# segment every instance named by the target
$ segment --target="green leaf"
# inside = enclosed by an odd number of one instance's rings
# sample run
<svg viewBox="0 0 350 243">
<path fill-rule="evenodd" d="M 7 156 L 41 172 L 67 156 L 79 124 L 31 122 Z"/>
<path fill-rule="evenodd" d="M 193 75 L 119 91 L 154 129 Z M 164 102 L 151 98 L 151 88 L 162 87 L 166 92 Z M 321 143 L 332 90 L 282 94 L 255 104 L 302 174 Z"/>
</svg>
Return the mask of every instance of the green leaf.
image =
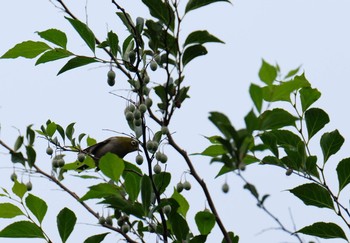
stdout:
<svg viewBox="0 0 350 243">
<path fill-rule="evenodd" d="M 149 10 L 151 15 L 159 20 L 168 27 L 169 27 L 171 31 L 174 31 L 174 23 L 175 19 L 174 15 L 174 11 L 171 7 L 167 1 L 157 0 L 142 0 L 143 3 L 147 6 Z"/>
<path fill-rule="evenodd" d="M 271 102 L 280 101 L 285 101 L 290 102 L 291 96 L 293 92 L 300 89 L 304 87 L 308 87 L 311 85 L 310 84 L 307 80 L 304 75 L 300 75 L 302 76 L 296 76 L 293 80 L 282 82 L 277 85 L 271 85 L 273 84 L 264 87 L 263 90 L 263 96 L 264 100 Z"/>
<path fill-rule="evenodd" d="M 251 97 L 256 108 L 260 113 L 261 111 L 263 100 L 263 92 L 261 87 L 257 85 L 252 83 L 250 86 L 249 91 Z"/>
<path fill-rule="evenodd" d="M 108 197 L 115 197 L 119 195 L 120 194 L 119 191 L 120 189 L 115 185 L 114 185 L 107 183 L 102 183 L 89 187 L 89 191 L 82 197 L 81 196 L 81 201 L 84 201 L 90 199 L 96 199 Z"/>
<path fill-rule="evenodd" d="M 11 156 L 11 161 L 14 163 L 21 163 L 23 166 L 25 163 L 25 159 L 22 153 L 20 152 L 17 153 L 12 151 L 10 152 Z"/>
<path fill-rule="evenodd" d="M 18 197 L 22 199 L 24 195 L 27 191 L 27 188 L 25 184 L 23 183 L 21 183 L 16 180 L 15 179 L 14 184 L 12 188 L 13 193 L 18 196 Z"/>
<path fill-rule="evenodd" d="M 203 43 L 213 42 L 224 43 L 223 41 L 212 35 L 209 32 L 205 30 L 197 30 L 199 31 L 195 31 L 189 34 L 186 39 L 184 45 L 185 46 L 192 44 L 205 44 Z"/>
<path fill-rule="evenodd" d="M 199 231 L 202 235 L 208 235 L 211 231 L 215 224 L 215 216 L 211 213 L 207 211 L 200 211 L 202 212 L 198 212 L 195 216 L 195 221 Z"/>
<path fill-rule="evenodd" d="M 42 231 L 38 226 L 31 222 L 27 221 L 19 221 L 11 224 L 7 226 L 3 229 L 0 232 L 0 237 L 9 238 L 40 238 L 45 239 L 45 238 Z"/>
<path fill-rule="evenodd" d="M 14 147 L 14 151 L 15 151 L 19 150 L 22 145 L 23 145 L 24 137 L 22 136 L 18 136 L 18 137 L 15 142 Z"/>
<path fill-rule="evenodd" d="M 320 142 L 324 158 L 324 163 L 326 163 L 330 156 L 338 152 L 343 144 L 344 143 L 344 139 L 337 129 L 333 131 L 328 133 L 324 133 L 321 138 Z"/>
<path fill-rule="evenodd" d="M 71 24 L 75 29 L 81 37 L 92 51 L 93 52 L 95 53 L 95 38 L 94 34 L 87 25 L 76 19 L 72 19 L 67 17 L 65 17 Z"/>
<path fill-rule="evenodd" d="M 262 61 L 262 65 L 259 71 L 259 76 L 260 80 L 268 85 L 272 85 L 272 84 L 275 80 L 277 76 L 277 71 L 276 67 L 273 66 L 268 63 L 263 59 Z"/>
<path fill-rule="evenodd" d="M 350 158 L 346 158 L 342 160 L 341 160 L 337 166 L 336 170 L 337 172 L 339 184 L 339 191 L 340 191 L 347 186 L 350 182 Z"/>
<path fill-rule="evenodd" d="M 319 178 L 319 174 L 317 168 L 317 157 L 315 156 L 310 156 L 306 158 L 306 172 L 307 172 L 316 177 Z"/>
<path fill-rule="evenodd" d="M 141 196 L 142 204 L 144 208 L 145 212 L 148 212 L 151 204 L 151 198 L 152 190 L 151 181 L 148 175 L 143 175 L 142 179 L 141 180 Z"/>
<path fill-rule="evenodd" d="M 119 179 L 125 168 L 123 159 L 120 158 L 116 155 L 112 153 L 108 152 L 99 160 L 99 167 L 104 174 L 108 177 L 116 182 L 118 182 Z"/>
<path fill-rule="evenodd" d="M 342 228 L 337 225 L 333 223 L 321 222 L 317 222 L 309 226 L 307 226 L 297 231 L 297 233 L 301 233 L 314 236 L 319 237 L 326 239 L 337 238 L 341 238 L 347 241 L 348 241 L 346 236 Z"/>
<path fill-rule="evenodd" d="M 124 177 L 124 186 L 126 191 L 129 196 L 129 200 L 133 202 L 134 201 L 136 200 L 140 192 L 140 185 L 141 177 L 138 175 L 134 173 L 130 172 L 131 173 L 127 173 Z"/>
<path fill-rule="evenodd" d="M 314 89 L 310 87 L 304 87 L 299 91 L 301 103 L 303 113 L 304 112 L 315 102 L 320 98 L 321 94 L 317 89 Z"/>
<path fill-rule="evenodd" d="M 46 214 L 48 207 L 45 201 L 38 197 L 34 195 L 30 194 L 29 193 L 25 200 L 26 205 L 33 214 L 38 220 L 41 225 L 42 221 Z"/>
<path fill-rule="evenodd" d="M 305 112 L 305 120 L 308 132 L 308 141 L 330 121 L 329 117 L 327 113 L 321 109 L 317 108 L 311 108 Z"/>
<path fill-rule="evenodd" d="M 184 51 L 182 59 L 183 66 L 186 66 L 189 62 L 195 58 L 200 56 L 205 55 L 208 53 L 205 47 L 199 44 L 198 45 L 194 45 L 187 47 Z"/>
<path fill-rule="evenodd" d="M 36 160 L 36 152 L 33 147 L 34 146 L 26 146 L 27 161 L 29 166 L 29 167 L 33 167 L 34 164 Z"/>
<path fill-rule="evenodd" d="M 105 237 L 110 233 L 108 232 L 106 233 L 104 233 L 96 235 L 91 236 L 87 238 L 84 242 L 85 243 L 99 243 L 103 241 Z"/>
<path fill-rule="evenodd" d="M 48 137 L 52 137 L 56 131 L 57 129 L 57 125 L 53 122 L 49 122 L 51 123 L 47 124 L 46 130 L 46 134 Z"/>
<path fill-rule="evenodd" d="M 190 11 L 207 5 L 212 3 L 219 2 L 226 2 L 230 3 L 230 1 L 228 0 L 189 0 L 187 4 L 185 9 L 185 13 L 186 13 Z"/>
<path fill-rule="evenodd" d="M 232 232 L 228 232 L 230 238 L 232 243 L 238 243 L 239 241 L 239 236 L 233 234 L 235 233 Z M 223 237 L 222 243 L 226 243 L 225 237 L 224 239 Z"/>
<path fill-rule="evenodd" d="M 186 217 L 186 215 L 189 209 L 189 204 L 185 197 L 178 192 L 178 191 L 174 189 L 174 191 L 171 197 L 171 198 L 175 199 L 178 204 L 179 204 L 179 208 L 177 209 L 178 213 L 182 215 L 184 217 Z"/>
<path fill-rule="evenodd" d="M 234 138 L 234 140 L 238 140 L 238 136 L 237 132 L 232 125 L 229 119 L 225 114 L 218 112 L 210 112 L 209 120 L 223 133 L 226 138 Z"/>
<path fill-rule="evenodd" d="M 73 122 L 74 123 L 70 123 L 67 127 L 65 131 L 65 133 L 68 139 L 71 140 L 72 140 L 73 136 L 73 135 L 75 131 L 74 127 L 75 123 Z"/>
<path fill-rule="evenodd" d="M 249 191 L 250 191 L 251 194 L 257 199 L 259 199 L 259 194 L 257 190 L 256 191 L 256 187 L 252 184 L 248 183 L 246 183 L 243 188 Z"/>
<path fill-rule="evenodd" d="M 35 65 L 40 65 L 38 64 L 46 63 L 48 62 L 57 60 L 69 57 L 69 56 L 73 55 L 72 53 L 66 50 L 62 49 L 54 48 L 56 49 L 54 49 L 47 51 L 40 56 L 36 62 Z"/>
<path fill-rule="evenodd" d="M 46 43 L 42 42 L 29 41 L 25 41 L 16 45 L 5 53 L 4 55 L 0 57 L 1 58 L 16 58 L 20 57 L 29 58 L 33 58 L 44 52 L 49 49 L 51 49 Z"/>
<path fill-rule="evenodd" d="M 185 219 L 180 215 L 177 213 L 171 213 L 170 216 L 169 221 L 172 229 L 176 238 L 177 238 L 178 242 L 183 242 L 187 237 L 189 232 L 189 228 L 187 223 Z"/>
<path fill-rule="evenodd" d="M 251 133 L 255 130 L 258 130 L 259 126 L 259 120 L 252 109 L 244 118 L 247 129 L 247 132 L 248 130 L 250 134 Z"/>
<path fill-rule="evenodd" d="M 62 209 L 57 216 L 57 225 L 60 236 L 62 240 L 62 242 L 66 242 L 66 241 L 70 235 L 73 230 L 76 223 L 77 219 L 73 211 L 72 211 L 66 207 Z"/>
<path fill-rule="evenodd" d="M 154 182 L 159 194 L 162 194 L 165 190 L 169 184 L 171 179 L 171 174 L 167 172 L 162 172 L 158 174 L 154 174 L 153 177 Z"/>
<path fill-rule="evenodd" d="M 129 14 L 128 13 L 124 14 L 123 12 L 118 12 L 116 13 L 118 17 L 122 20 L 123 24 L 127 27 L 128 31 L 132 34 L 133 38 L 135 36 L 134 29 L 135 24 L 133 22 Z"/>
<path fill-rule="evenodd" d="M 26 133 L 26 137 L 28 141 L 29 145 L 33 145 L 35 140 L 35 133 L 33 129 L 32 130 L 32 125 L 28 125 L 30 126 L 27 126 Z"/>
<path fill-rule="evenodd" d="M 265 145 L 266 145 L 271 152 L 278 158 L 279 157 L 279 153 L 277 145 L 277 139 L 275 135 L 271 132 L 265 132 L 259 136 L 261 137 L 260 138 L 264 144 Z"/>
<path fill-rule="evenodd" d="M 22 211 L 16 206 L 10 203 L 0 203 L 0 218 L 12 218 L 20 215 L 24 215 Z"/>
<path fill-rule="evenodd" d="M 98 62 L 95 58 L 82 56 L 76 56 L 68 61 L 60 70 L 57 74 L 58 75 L 62 74 L 63 73 L 72 69 L 73 69 L 86 65 L 96 62 Z"/>
<path fill-rule="evenodd" d="M 283 164 L 281 160 L 274 156 L 265 156 L 261 161 L 262 164 L 268 164 L 273 165 L 282 166 Z"/>
<path fill-rule="evenodd" d="M 290 71 L 288 73 L 284 78 L 287 79 L 292 77 L 296 75 L 299 71 L 301 66 L 297 67 L 297 68 Z"/>
<path fill-rule="evenodd" d="M 190 239 L 189 243 L 203 243 L 207 242 L 207 235 L 197 235 Z"/>
<path fill-rule="evenodd" d="M 67 42 L 67 38 L 65 33 L 59 30 L 55 29 L 48 29 L 48 30 L 40 32 L 37 32 L 40 37 L 63 48 L 66 49 Z"/>
<path fill-rule="evenodd" d="M 261 121 L 260 130 L 278 129 L 287 126 L 295 126 L 295 121 L 298 119 L 292 115 L 288 112 L 284 110 L 279 108 L 276 108 L 272 110 L 268 110 L 263 113 L 258 117 Z"/>
<path fill-rule="evenodd" d="M 322 208 L 325 208 L 334 209 L 334 205 L 331 197 L 329 192 L 324 188 L 317 184 L 313 183 L 307 183 L 294 188 L 290 190 L 289 191 L 297 197 L 304 202 L 305 205 L 310 205 Z"/>
<path fill-rule="evenodd" d="M 119 48 L 118 43 L 119 45 L 119 39 L 118 37 L 113 31 L 109 31 L 108 34 L 108 42 L 111 52 L 114 56 L 116 56 Z"/>
<path fill-rule="evenodd" d="M 202 155 L 207 156 L 214 157 L 227 153 L 226 152 L 225 148 L 221 145 L 212 145 L 208 147 L 205 150 L 199 154 Z"/>
</svg>

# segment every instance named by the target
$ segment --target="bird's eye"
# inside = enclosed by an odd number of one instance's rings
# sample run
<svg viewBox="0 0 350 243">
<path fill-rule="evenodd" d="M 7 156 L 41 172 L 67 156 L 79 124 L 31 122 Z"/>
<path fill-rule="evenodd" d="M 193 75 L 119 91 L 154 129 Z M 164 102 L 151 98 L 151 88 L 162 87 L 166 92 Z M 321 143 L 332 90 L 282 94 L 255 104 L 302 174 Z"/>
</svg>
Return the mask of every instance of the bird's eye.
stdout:
<svg viewBox="0 0 350 243">
<path fill-rule="evenodd" d="M 135 140 L 132 140 L 131 143 L 132 146 L 137 146 L 138 144 L 139 143 Z"/>
</svg>

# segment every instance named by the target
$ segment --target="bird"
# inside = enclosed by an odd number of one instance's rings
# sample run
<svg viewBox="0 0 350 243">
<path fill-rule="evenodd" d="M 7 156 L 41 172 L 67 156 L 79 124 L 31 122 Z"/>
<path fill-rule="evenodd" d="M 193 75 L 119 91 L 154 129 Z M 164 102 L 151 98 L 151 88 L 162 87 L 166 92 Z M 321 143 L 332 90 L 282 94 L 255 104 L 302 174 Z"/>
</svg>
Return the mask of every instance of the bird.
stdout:
<svg viewBox="0 0 350 243">
<path fill-rule="evenodd" d="M 99 159 L 103 157 L 105 154 L 109 152 L 114 154 L 121 158 L 123 158 L 129 153 L 136 151 L 140 151 L 139 147 L 139 143 L 136 139 L 129 137 L 117 136 L 112 137 L 108 138 L 105 140 L 97 143 L 84 149 L 83 152 L 92 157 L 94 160 L 96 164 L 96 168 L 98 171 L 98 163 Z M 82 166 L 78 168 L 79 170 L 83 170 L 87 168 L 89 166 L 85 165 Z"/>
</svg>

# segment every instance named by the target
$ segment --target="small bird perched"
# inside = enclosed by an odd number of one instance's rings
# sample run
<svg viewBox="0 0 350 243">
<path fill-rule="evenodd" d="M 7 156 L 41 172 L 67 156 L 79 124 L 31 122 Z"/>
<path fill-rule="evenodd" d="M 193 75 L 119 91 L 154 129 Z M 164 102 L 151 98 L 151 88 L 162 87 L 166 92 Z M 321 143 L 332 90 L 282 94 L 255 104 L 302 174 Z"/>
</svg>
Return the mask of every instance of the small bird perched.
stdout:
<svg viewBox="0 0 350 243">
<path fill-rule="evenodd" d="M 115 136 L 116 137 L 111 137 L 101 142 L 95 144 L 83 150 L 84 153 L 85 151 L 88 155 L 92 155 L 91 157 L 95 160 L 96 164 L 96 166 L 98 166 L 98 162 L 100 158 L 104 155 L 109 152 L 115 154 L 119 157 L 122 158 L 129 153 L 132 152 L 139 150 L 139 144 L 137 140 L 133 138 L 129 137 Z M 83 166 L 78 169 L 87 169 L 85 168 L 87 167 Z"/>
</svg>

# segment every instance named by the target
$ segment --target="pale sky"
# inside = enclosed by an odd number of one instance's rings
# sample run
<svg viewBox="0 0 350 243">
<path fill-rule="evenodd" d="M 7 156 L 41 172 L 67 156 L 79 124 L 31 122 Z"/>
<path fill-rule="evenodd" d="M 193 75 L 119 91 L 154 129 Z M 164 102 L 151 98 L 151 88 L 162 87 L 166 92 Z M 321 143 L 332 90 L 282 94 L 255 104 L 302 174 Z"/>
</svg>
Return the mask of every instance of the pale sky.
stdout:
<svg viewBox="0 0 350 243">
<path fill-rule="evenodd" d="M 350 53 L 349 16 L 350 2 L 343 0 L 334 1 L 318 0 L 303 1 L 299 0 L 235 0 L 232 5 L 219 3 L 189 13 L 184 20 L 182 30 L 183 38 L 192 31 L 206 29 L 227 44 L 206 44 L 209 54 L 195 60 L 186 67 L 185 74 L 190 90 L 191 99 L 186 101 L 175 117 L 171 127 L 179 144 L 190 153 L 199 152 L 209 145 L 201 135 L 210 136 L 219 133 L 207 118 L 210 111 L 220 111 L 228 115 L 236 128 L 244 126 L 244 117 L 253 106 L 247 90 L 251 82 L 259 84 L 258 73 L 262 58 L 273 64 L 278 63 L 284 73 L 301 65 L 312 85 L 320 90 L 322 97 L 314 106 L 322 108 L 329 114 L 331 121 L 322 132 L 331 131 L 337 128 L 346 139 L 350 136 L 347 110 L 349 101 Z M 114 135 L 101 129 L 130 132 L 123 116 L 124 101 L 107 93 L 117 89 L 121 95 L 128 95 L 119 90 L 128 87 L 122 73 L 117 73 L 117 84 L 111 89 L 106 82 L 107 66 L 87 66 L 56 76 L 66 60 L 35 66 L 35 60 L 17 59 L 13 60 L 0 60 L 0 112 L 1 138 L 12 145 L 18 133 L 14 126 L 24 133 L 26 125 L 33 124 L 38 129 L 48 118 L 64 126 L 76 121 L 76 132 L 84 132 L 100 140 Z M 223 194 L 220 189 L 226 178 L 213 179 L 219 168 L 216 164 L 209 167 L 209 158 L 193 157 L 194 164 L 211 189 L 220 214 L 227 228 L 239 235 L 241 243 L 262 242 L 297 242 L 282 231 L 271 229 L 278 226 L 269 217 L 255 206 L 256 202 L 248 192 L 242 189 L 242 181 L 232 174 L 227 177 L 230 188 L 229 194 Z M 90 54 L 89 50 L 65 19 L 63 14 L 47 0 L 34 1 L 6 1 L 0 9 L 0 56 L 17 43 L 27 40 L 40 40 L 35 32 L 57 27 L 68 34 L 68 49 L 78 53 Z M 293 221 L 298 229 L 318 221 L 339 223 L 345 230 L 344 224 L 330 210 L 304 206 L 301 201 L 286 191 L 306 181 L 295 176 L 286 177 L 283 170 L 268 166 L 253 165 L 248 167 L 244 174 L 249 181 L 257 186 L 260 193 L 272 195 L 265 204 L 289 229 L 293 230 Z M 57 213 L 65 206 L 72 207 L 78 216 L 78 224 L 67 242 L 81 242 L 90 235 L 107 231 L 99 227 L 88 225 L 97 222 L 68 196 L 47 180 L 32 176 L 33 193 L 45 199 L 50 207 L 43 226 L 56 243 L 60 240 L 55 226 Z M 126 32 L 109 1 L 90 1 L 87 6 L 88 23 L 98 37 L 103 40 L 107 30 L 112 29 L 119 34 L 121 40 Z M 187 218 L 191 221 L 195 212 L 204 209 L 205 198 L 193 179 L 187 175 L 193 186 L 192 191 L 183 193 L 192 206 Z M 327 166 L 330 185 L 336 190 L 338 184 L 334 171 L 337 161 L 349 156 L 349 142 L 345 140 L 342 151 L 337 155 L 332 157 Z M 174 173 L 172 179 L 174 186 L 179 180 L 185 163 L 168 147 L 164 147 L 169 157 L 168 170 Z M 12 184 L 9 178 L 12 171 L 12 165 L 8 156 L 1 155 L 1 186 L 10 189 Z M 139 1 L 119 1 L 134 18 L 149 15 Z M 38 165 L 49 170 L 51 160 L 45 153 L 46 142 L 42 139 L 37 139 Z M 67 176 L 65 183 L 80 195 L 84 194 L 87 186 L 98 182 L 80 180 Z M 85 22 L 85 1 L 65 1 L 75 14 Z M 222 236 L 216 226 L 208 242 L 215 242 Z M 316 135 L 312 151 L 322 159 Z M 113 234 L 106 237 L 106 242 L 113 242 L 119 237 Z M 0 229 L 12 221 L 0 220 Z M 189 227 L 197 234 L 196 227 L 193 222 Z M 302 235 L 306 242 L 315 238 Z M 134 160 L 135 154 L 125 157 L 130 161 Z M 102 211 L 99 207 L 90 202 L 94 209 Z M 23 182 L 28 181 L 28 175 L 23 175 Z M 7 242 L 24 242 L 18 239 Z M 342 194 L 349 194 L 349 187 Z M 145 241 L 155 242 L 154 237 Z M 74 160 L 74 154 L 66 155 Z M 342 242 L 338 239 L 326 242 Z M 345 206 L 348 199 L 344 197 Z"/>
</svg>

